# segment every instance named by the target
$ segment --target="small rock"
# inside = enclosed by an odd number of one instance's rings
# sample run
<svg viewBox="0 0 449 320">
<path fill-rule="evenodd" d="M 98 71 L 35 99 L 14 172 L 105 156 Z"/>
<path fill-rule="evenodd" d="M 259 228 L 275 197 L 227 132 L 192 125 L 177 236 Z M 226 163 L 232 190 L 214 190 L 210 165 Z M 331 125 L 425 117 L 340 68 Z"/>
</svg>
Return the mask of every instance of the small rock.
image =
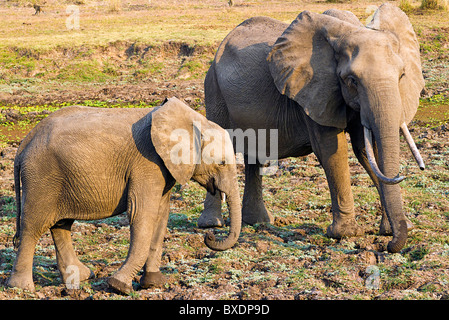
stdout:
<svg viewBox="0 0 449 320">
<path fill-rule="evenodd" d="M 263 241 L 257 241 L 255 246 L 258 251 L 262 253 L 266 253 L 268 250 L 268 246 L 267 242 Z"/>
<path fill-rule="evenodd" d="M 38 299 L 44 299 L 47 297 L 42 293 L 40 292 L 36 292 L 35 294 Z"/>
</svg>

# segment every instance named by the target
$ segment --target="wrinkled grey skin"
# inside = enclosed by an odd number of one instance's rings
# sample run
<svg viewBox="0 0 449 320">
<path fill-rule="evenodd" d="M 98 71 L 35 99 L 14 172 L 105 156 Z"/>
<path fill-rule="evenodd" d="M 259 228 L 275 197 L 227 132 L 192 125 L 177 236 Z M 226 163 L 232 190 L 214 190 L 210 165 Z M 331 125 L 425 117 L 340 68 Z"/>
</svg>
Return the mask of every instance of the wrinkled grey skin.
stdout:
<svg viewBox="0 0 449 320">
<path fill-rule="evenodd" d="M 398 175 L 399 171 L 399 131 L 401 124 L 410 122 L 416 112 L 424 82 L 421 70 L 418 41 L 407 16 L 398 8 L 387 3 L 378 8 L 371 23 L 365 28 L 351 12 L 329 9 L 323 15 L 304 11 L 289 25 L 271 18 L 257 17 L 246 20 L 229 33 L 220 45 L 205 80 L 206 116 L 224 128 L 259 129 L 278 129 L 279 158 L 303 156 L 314 151 L 324 169 L 327 178 L 332 200 L 333 221 L 326 233 L 333 238 L 361 235 L 364 231 L 356 222 L 349 170 L 345 132 L 349 133 L 355 154 L 374 182 L 380 195 L 383 214 L 380 229 L 381 234 L 393 234 L 393 239 L 388 246 L 389 252 L 398 252 L 405 244 L 408 230 L 413 227 L 402 211 L 402 201 Z M 264 206 L 262 196 L 262 177 L 258 174 L 259 164 L 247 164 L 256 157 L 245 151 L 245 171 L 246 177 L 242 211 L 244 223 L 272 222 L 273 218 Z M 218 209 L 219 197 L 208 194 L 205 203 L 205 209 L 199 220 L 199 226 L 219 226 L 222 222 Z M 364 130 L 374 138 L 374 151 L 381 174 L 377 175 L 367 158 L 364 140 Z M 382 181 L 377 177 L 383 174 Z"/>
<path fill-rule="evenodd" d="M 206 245 L 215 250 L 224 250 L 234 245 L 239 236 L 241 224 L 241 210 L 232 145 L 227 132 L 175 98 L 171 98 L 160 107 L 153 109 L 108 109 L 77 106 L 63 108 L 42 121 L 30 132 L 19 147 L 15 161 L 15 182 L 18 211 L 15 244 L 19 248 L 8 285 L 33 291 L 32 266 L 35 245 L 43 233 L 50 229 L 55 244 L 57 263 L 62 279 L 66 284 L 72 273 L 79 272 L 79 282 L 87 279 L 94 274 L 79 261 L 72 246 L 70 229 L 74 220 L 96 220 L 116 215 L 126 211 L 130 222 L 130 247 L 125 263 L 109 279 L 109 283 L 114 289 L 128 294 L 132 289 L 132 279 L 144 265 L 144 274 L 140 280 L 143 288 L 163 282 L 159 269 L 162 251 L 162 244 L 168 220 L 170 191 L 176 181 L 183 184 L 192 178 L 211 192 L 226 193 L 231 220 L 230 235 L 222 241 L 216 241 L 212 234 L 205 238 Z M 214 158 L 208 154 L 199 161 L 186 161 L 178 165 L 171 160 L 170 153 L 175 146 L 188 148 L 191 159 L 206 146 L 213 147 L 226 138 L 230 148 Z M 170 139 L 174 129 L 180 129 L 191 134 L 187 140 Z M 198 139 L 206 134 L 214 136 L 205 141 Z M 192 143 L 193 137 L 202 143 L 198 145 Z"/>
</svg>

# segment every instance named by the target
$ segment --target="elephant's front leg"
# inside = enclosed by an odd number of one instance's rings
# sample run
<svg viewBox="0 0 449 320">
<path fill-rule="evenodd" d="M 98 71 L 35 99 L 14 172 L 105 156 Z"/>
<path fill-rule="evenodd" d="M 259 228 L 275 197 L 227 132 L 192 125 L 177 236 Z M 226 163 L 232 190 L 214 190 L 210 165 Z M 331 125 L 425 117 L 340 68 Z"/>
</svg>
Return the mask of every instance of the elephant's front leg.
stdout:
<svg viewBox="0 0 449 320">
<path fill-rule="evenodd" d="M 158 286 L 163 284 L 167 281 L 160 271 L 162 252 L 162 248 L 164 237 L 166 233 L 167 226 L 169 215 L 169 206 L 170 192 L 167 192 L 162 198 L 158 216 L 158 220 L 155 225 L 148 257 L 144 267 L 144 273 L 140 280 L 141 288 L 147 288 L 153 286 Z"/>
<path fill-rule="evenodd" d="M 120 292 L 127 294 L 132 291 L 132 280 L 137 273 L 143 266 L 147 258 L 152 239 L 154 226 L 157 219 L 159 209 L 161 190 L 158 197 L 154 190 L 148 190 L 151 188 L 140 188 L 136 190 L 131 190 L 135 188 L 130 187 L 129 198 L 128 213 L 130 221 L 130 245 L 127 257 L 120 269 L 111 276 L 108 281 L 109 285 Z"/>
<path fill-rule="evenodd" d="M 333 223 L 327 228 L 327 236 L 334 238 L 363 235 L 364 231 L 357 223 L 355 219 L 353 193 L 352 195 L 348 161 L 348 147 L 345 132 L 340 129 L 321 126 L 315 123 L 310 123 L 309 130 L 313 151 L 317 156 L 325 172 L 329 187 L 331 196 L 332 203 Z"/>
<path fill-rule="evenodd" d="M 222 199 L 221 196 L 221 192 L 216 192 L 214 196 L 211 193 L 207 192 L 206 198 L 204 202 L 204 210 L 199 218 L 197 223 L 200 228 L 206 228 L 221 227 L 225 224 L 222 216 L 221 209 L 221 203 Z"/>
</svg>

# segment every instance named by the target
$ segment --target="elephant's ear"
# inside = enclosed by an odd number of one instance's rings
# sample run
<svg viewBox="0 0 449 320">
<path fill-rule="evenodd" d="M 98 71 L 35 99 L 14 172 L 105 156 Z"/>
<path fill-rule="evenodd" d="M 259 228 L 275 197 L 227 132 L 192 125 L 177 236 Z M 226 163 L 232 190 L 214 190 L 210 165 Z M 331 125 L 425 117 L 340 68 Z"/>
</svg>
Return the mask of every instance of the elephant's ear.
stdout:
<svg viewBox="0 0 449 320">
<path fill-rule="evenodd" d="M 424 86 L 424 81 L 422 73 L 419 45 L 416 35 L 410 22 L 406 14 L 397 7 L 386 2 L 378 8 L 374 15 L 372 20 L 366 27 L 377 30 L 388 31 L 392 33 L 398 38 L 400 46 L 399 54 L 405 65 L 405 74 L 400 81 L 399 85 L 403 107 L 403 119 L 407 124 L 411 121 L 416 113 L 419 103 L 420 94 Z"/>
<path fill-rule="evenodd" d="M 164 162 L 165 165 L 177 182 L 183 184 L 190 180 L 194 172 L 196 164 L 200 161 L 201 149 L 201 123 L 205 121 L 202 116 L 190 108 L 185 104 L 176 98 L 170 98 L 160 107 L 152 113 L 151 138 L 156 151 Z"/>
<path fill-rule="evenodd" d="M 267 58 L 270 71 L 279 92 L 296 101 L 314 121 L 322 125 L 342 128 L 346 128 L 346 116 L 345 103 L 342 96 L 338 77 L 336 73 L 337 62 L 334 56 L 334 50 L 330 42 L 354 28 L 356 26 L 331 16 L 304 11 L 297 17 L 277 40 Z"/>
</svg>

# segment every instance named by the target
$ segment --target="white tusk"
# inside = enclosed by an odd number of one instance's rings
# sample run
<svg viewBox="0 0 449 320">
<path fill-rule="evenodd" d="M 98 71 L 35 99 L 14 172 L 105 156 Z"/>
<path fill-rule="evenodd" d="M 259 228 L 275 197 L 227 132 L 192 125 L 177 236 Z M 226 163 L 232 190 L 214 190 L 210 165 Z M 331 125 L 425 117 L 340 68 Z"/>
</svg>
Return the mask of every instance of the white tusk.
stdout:
<svg viewBox="0 0 449 320">
<path fill-rule="evenodd" d="M 425 168 L 424 162 L 416 145 L 411 135 L 405 122 L 400 127 L 408 145 L 409 145 L 411 151 L 421 170 L 424 170 Z"/>
<path fill-rule="evenodd" d="M 390 184 L 391 185 L 396 184 L 404 180 L 406 178 L 402 176 L 398 176 L 392 179 L 386 177 L 380 170 L 375 159 L 374 154 L 372 143 L 373 140 L 371 131 L 368 128 L 364 127 L 364 136 L 366 153 L 368 158 L 369 163 L 373 171 L 380 181 L 386 184 Z"/>
</svg>

